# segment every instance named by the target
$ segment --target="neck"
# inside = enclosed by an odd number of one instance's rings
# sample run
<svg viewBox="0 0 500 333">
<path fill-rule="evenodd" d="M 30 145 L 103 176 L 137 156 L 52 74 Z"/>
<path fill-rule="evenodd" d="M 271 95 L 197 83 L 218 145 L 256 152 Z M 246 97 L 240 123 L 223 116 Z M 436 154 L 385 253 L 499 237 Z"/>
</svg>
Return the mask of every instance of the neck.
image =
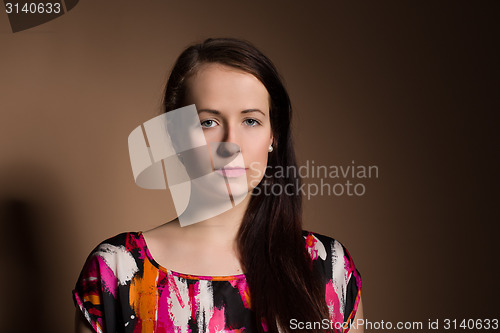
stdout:
<svg viewBox="0 0 500 333">
<path fill-rule="evenodd" d="M 206 243 L 211 243 L 215 242 L 222 244 L 234 245 L 239 228 L 241 224 L 247 207 L 250 200 L 250 195 L 249 193 L 242 202 L 230 209 L 218 215 L 184 227 L 180 227 L 180 231 L 184 236 L 194 240 Z"/>
</svg>

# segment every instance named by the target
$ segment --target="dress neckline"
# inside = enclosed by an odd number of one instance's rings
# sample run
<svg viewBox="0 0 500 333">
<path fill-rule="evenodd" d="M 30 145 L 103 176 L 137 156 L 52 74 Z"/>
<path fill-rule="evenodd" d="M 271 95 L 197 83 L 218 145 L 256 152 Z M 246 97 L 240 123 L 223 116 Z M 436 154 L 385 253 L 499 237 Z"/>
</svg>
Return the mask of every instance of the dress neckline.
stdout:
<svg viewBox="0 0 500 333">
<path fill-rule="evenodd" d="M 135 234 L 138 236 L 139 244 L 142 248 L 146 256 L 150 263 L 158 269 L 167 273 L 168 274 L 189 280 L 196 280 L 219 281 L 230 281 L 246 279 L 245 274 L 241 274 L 224 276 L 214 276 L 202 275 L 188 274 L 174 271 L 163 266 L 158 263 L 152 256 L 150 252 L 145 239 L 141 230 Z"/>
</svg>

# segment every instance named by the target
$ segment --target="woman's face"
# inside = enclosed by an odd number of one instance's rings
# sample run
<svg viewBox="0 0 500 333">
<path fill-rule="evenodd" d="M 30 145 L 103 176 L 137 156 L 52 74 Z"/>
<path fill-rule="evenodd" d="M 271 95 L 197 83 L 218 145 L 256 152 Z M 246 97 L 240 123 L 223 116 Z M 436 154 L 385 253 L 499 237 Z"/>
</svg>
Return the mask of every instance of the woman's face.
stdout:
<svg viewBox="0 0 500 333">
<path fill-rule="evenodd" d="M 232 180 L 236 184 L 241 183 L 241 177 L 246 177 L 248 187 L 245 191 L 250 191 L 260 182 L 264 174 L 267 163 L 269 146 L 273 142 L 269 112 L 269 94 L 265 87 L 257 78 L 250 74 L 221 64 L 211 63 L 201 65 L 197 72 L 186 81 L 186 97 L 185 104 L 195 104 L 197 109 L 201 124 L 207 143 L 225 142 L 229 143 L 225 150 L 234 153 L 234 144 L 238 145 L 241 153 L 240 158 L 235 159 L 223 170 L 218 170 L 216 156 L 212 156 L 216 172 L 226 177 L 230 185 Z"/>
</svg>

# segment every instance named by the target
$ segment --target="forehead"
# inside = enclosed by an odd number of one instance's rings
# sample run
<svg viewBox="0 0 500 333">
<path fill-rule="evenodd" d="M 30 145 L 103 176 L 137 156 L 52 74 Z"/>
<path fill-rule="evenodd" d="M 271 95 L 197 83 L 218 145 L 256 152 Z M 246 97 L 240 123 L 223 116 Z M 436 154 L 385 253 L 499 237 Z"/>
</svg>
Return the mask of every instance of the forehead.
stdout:
<svg viewBox="0 0 500 333">
<path fill-rule="evenodd" d="M 254 76 L 248 73 L 225 65 L 211 63 L 201 65 L 195 73 L 186 81 L 186 100 L 187 104 L 196 104 L 197 108 L 209 108 L 224 111 L 228 111 L 237 109 L 241 110 L 245 109 L 258 108 L 269 112 L 269 95 L 264 85 Z"/>
</svg>

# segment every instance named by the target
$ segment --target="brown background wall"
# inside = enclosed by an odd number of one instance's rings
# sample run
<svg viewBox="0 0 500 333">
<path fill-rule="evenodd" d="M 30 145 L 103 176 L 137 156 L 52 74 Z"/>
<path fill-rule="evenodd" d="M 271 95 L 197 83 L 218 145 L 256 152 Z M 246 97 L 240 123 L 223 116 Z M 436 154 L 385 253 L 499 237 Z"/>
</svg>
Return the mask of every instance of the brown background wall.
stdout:
<svg viewBox="0 0 500 333">
<path fill-rule="evenodd" d="M 338 238 L 350 251 L 363 277 L 365 316 L 370 321 L 425 321 L 429 319 L 498 318 L 499 309 L 497 227 L 498 217 L 498 122 L 493 119 L 498 107 L 498 54 L 492 47 L 498 43 L 495 1 L 455 2 L 378 1 L 374 2 L 298 1 L 85 1 L 67 14 L 39 27 L 12 34 L 6 15 L 0 13 L 0 202 L 1 244 L 0 304 L 1 332 L 70 332 L 74 313 L 71 291 L 88 252 L 102 240 L 123 231 L 145 230 L 175 217 L 167 193 L 140 189 L 134 185 L 128 157 L 127 137 L 131 130 L 158 113 L 163 83 L 174 60 L 186 45 L 213 36 L 231 36 L 249 39 L 275 62 L 283 74 L 296 111 L 294 125 L 299 161 L 327 165 L 378 165 L 379 179 L 363 180 L 367 193 L 360 197 L 317 196 L 305 201 L 305 228 Z"/>
</svg>

